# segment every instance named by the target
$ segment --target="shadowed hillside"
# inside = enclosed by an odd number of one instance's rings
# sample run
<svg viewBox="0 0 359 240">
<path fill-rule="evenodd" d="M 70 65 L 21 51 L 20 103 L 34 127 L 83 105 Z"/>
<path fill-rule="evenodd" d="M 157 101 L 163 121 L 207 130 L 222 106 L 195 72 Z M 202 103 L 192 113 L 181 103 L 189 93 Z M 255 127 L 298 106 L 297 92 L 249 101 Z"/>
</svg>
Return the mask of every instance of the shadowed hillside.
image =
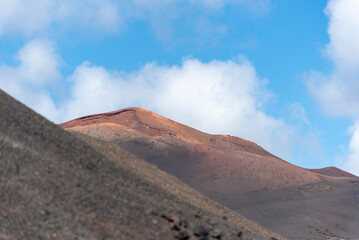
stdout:
<svg viewBox="0 0 359 240">
<path fill-rule="evenodd" d="M 63 130 L 27 108 L 0 90 L 0 210 L 0 239 L 209 239 L 284 239 L 279 236 L 248 220 L 212 201 L 190 188 L 174 177 L 169 175 L 118 147 L 101 143 L 88 137 L 81 137 L 91 143 L 92 147 L 76 136 Z"/>
</svg>

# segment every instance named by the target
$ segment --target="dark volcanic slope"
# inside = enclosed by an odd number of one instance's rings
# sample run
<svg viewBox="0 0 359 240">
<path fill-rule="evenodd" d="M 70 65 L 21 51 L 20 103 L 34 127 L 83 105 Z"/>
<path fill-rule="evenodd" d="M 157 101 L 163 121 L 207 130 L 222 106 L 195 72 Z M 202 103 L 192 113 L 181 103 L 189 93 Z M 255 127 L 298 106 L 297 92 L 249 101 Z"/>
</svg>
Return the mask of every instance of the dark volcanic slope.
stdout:
<svg viewBox="0 0 359 240">
<path fill-rule="evenodd" d="M 173 239 L 175 235 L 179 239 L 185 239 L 187 233 L 191 240 L 207 234 L 228 239 L 270 239 L 270 237 L 281 238 L 256 224 L 249 221 L 199 194 L 176 179 L 115 146 L 106 148 L 107 157 L 100 153 L 78 138 L 51 123 L 0 91 L 0 239 Z M 120 166 L 127 162 L 130 166 Z M 94 139 L 92 145 L 97 146 Z"/>
<path fill-rule="evenodd" d="M 345 237 L 358 238 L 359 234 L 355 219 L 359 218 L 359 178 L 336 168 L 328 168 L 316 170 L 304 169 L 288 163 L 272 155 L 256 144 L 237 137 L 221 135 L 210 135 L 178 123 L 141 108 L 128 108 L 118 111 L 82 117 L 60 125 L 65 129 L 86 134 L 116 144 L 177 177 L 195 189 L 214 200 L 273 230 L 293 239 L 321 239 Z"/>
</svg>

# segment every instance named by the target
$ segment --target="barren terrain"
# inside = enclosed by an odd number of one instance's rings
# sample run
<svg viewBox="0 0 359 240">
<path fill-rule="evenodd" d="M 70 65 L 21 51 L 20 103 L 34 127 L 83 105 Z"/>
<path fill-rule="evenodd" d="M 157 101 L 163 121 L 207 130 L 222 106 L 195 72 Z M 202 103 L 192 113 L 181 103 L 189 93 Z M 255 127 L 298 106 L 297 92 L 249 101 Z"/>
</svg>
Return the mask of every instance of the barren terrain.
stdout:
<svg viewBox="0 0 359 240">
<path fill-rule="evenodd" d="M 113 112 L 82 117 L 60 125 L 71 132 L 79 132 L 117 145 L 155 165 L 167 172 L 174 175 L 187 184 L 210 198 L 251 219 L 289 238 L 300 239 L 359 238 L 359 229 L 355 227 L 358 218 L 359 194 L 358 188 L 359 178 L 334 167 L 312 170 L 298 167 L 274 156 L 256 144 L 240 138 L 224 135 L 210 135 L 173 121 L 141 108 L 129 108 Z"/>
<path fill-rule="evenodd" d="M 285 239 L 280 236 L 241 216 L 202 195 L 189 187 L 175 177 L 168 174 L 117 146 L 100 141 L 87 136 L 71 134 L 45 119 L 1 91 L 0 93 L 0 239 Z"/>
</svg>

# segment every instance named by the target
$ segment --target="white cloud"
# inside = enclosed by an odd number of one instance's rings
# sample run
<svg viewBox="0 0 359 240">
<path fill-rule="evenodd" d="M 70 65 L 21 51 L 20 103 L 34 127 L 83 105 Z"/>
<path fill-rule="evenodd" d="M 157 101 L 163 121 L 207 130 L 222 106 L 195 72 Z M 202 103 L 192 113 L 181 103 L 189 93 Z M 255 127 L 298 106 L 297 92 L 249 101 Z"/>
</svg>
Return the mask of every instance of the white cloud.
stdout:
<svg viewBox="0 0 359 240">
<path fill-rule="evenodd" d="M 71 28 L 78 27 L 103 31 L 114 31 L 121 22 L 120 14 L 118 12 L 118 7 L 121 1 L 117 1 L 116 4 L 109 0 L 89 0 L 83 1 L 61 0 L 0 0 L 0 36 L 8 34 L 19 34 L 27 36 L 36 36 L 50 30 L 59 30 L 54 27 L 58 25 Z"/>
<path fill-rule="evenodd" d="M 48 27 L 52 20 L 53 19 L 52 14 L 53 4 L 48 0 L 14 0 L 10 1 L 6 0 L 0 0 L 0 36 L 6 33 L 7 31 L 12 32 L 20 32 L 26 34 L 26 35 L 44 28 Z"/>
<path fill-rule="evenodd" d="M 200 4 L 210 9 L 217 10 L 223 8 L 224 4 L 225 6 L 225 1 L 223 0 L 191 0 L 189 1 L 193 4 Z"/>
<path fill-rule="evenodd" d="M 344 160 L 344 169 L 345 169 L 350 172 L 359 176 L 359 122 L 355 122 L 353 126 L 350 127 L 350 132 L 352 135 L 351 139 L 349 143 L 347 159 Z"/>
<path fill-rule="evenodd" d="M 46 40 L 39 39 L 31 41 L 22 48 L 17 55 L 19 62 L 18 66 L 13 67 L 5 65 L 0 65 L 0 88 L 12 95 L 12 96 L 25 103 L 36 111 L 52 119 L 57 119 L 59 113 L 56 109 L 52 94 L 48 91 L 48 87 L 52 85 L 61 78 L 59 70 L 61 62 L 61 58 L 56 54 L 52 43 Z"/>
<path fill-rule="evenodd" d="M 196 41 L 200 43 L 207 42 L 214 43 L 218 37 L 224 35 L 227 31 L 227 26 L 220 21 L 212 21 L 217 14 L 222 14 L 226 6 L 236 8 L 236 13 L 241 14 L 248 13 L 254 16 L 262 16 L 268 13 L 272 9 L 271 0 L 189 0 L 185 1 L 157 0 L 134 0 L 129 4 L 127 14 L 132 18 L 148 21 L 156 36 L 160 41 L 173 44 L 174 40 L 177 42 L 182 43 L 190 40 L 191 42 Z M 184 37 L 175 30 L 184 29 L 188 34 Z"/>
<path fill-rule="evenodd" d="M 290 116 L 292 120 L 296 120 L 300 122 L 301 123 L 305 124 L 305 125 L 310 127 L 310 123 L 306 115 L 305 109 L 300 103 L 296 102 L 290 105 L 291 116 Z"/>
<path fill-rule="evenodd" d="M 149 63 L 139 70 L 130 73 L 113 71 L 85 62 L 77 67 L 75 71 L 67 78 L 60 75 L 61 58 L 57 55 L 51 42 L 44 40 L 33 40 L 24 46 L 16 56 L 20 63 L 16 66 L 0 65 L 0 88 L 4 90 L 10 94 L 49 119 L 58 123 L 85 115 L 109 111 L 131 106 L 138 106 L 143 107 L 180 122 L 207 132 L 219 134 L 229 134 L 242 137 L 254 141 L 275 154 L 288 160 L 292 159 L 297 144 L 314 153 L 318 147 L 306 146 L 307 140 L 316 141 L 315 137 L 309 130 L 303 134 L 299 133 L 298 127 L 268 114 L 263 110 L 273 95 L 267 88 L 268 80 L 258 76 L 254 67 L 247 59 L 241 56 L 235 60 L 202 62 L 196 59 L 184 59 L 181 65 L 168 66 Z M 65 85 L 69 94 L 59 101 L 54 94 L 60 85 Z M 297 117 L 306 120 L 305 111 L 301 106 L 296 106 Z"/>
<path fill-rule="evenodd" d="M 126 2 L 123 0 L 116 1 L 108 0 L 86 0 L 82 1 L 62 0 L 63 1 L 56 0 L 56 8 L 54 11 L 55 17 L 54 21 L 58 24 L 62 24 L 69 28 L 73 28 L 74 27 L 78 28 L 91 29 L 102 32 L 106 33 L 117 32 L 122 26 L 124 21 L 124 17 L 120 10 L 120 9 Z"/>
<path fill-rule="evenodd" d="M 335 64 L 335 68 L 332 74 L 327 76 L 318 72 L 312 72 L 309 76 L 310 80 L 308 85 L 311 93 L 322 105 L 326 109 L 328 113 L 336 115 L 345 115 L 359 118 L 359 99 L 358 95 L 359 85 L 359 31 L 358 33 L 359 25 L 359 1 L 353 0 L 333 0 L 329 2 L 325 11 L 329 19 L 329 25 L 328 30 L 330 41 L 324 52 L 332 59 Z"/>
<path fill-rule="evenodd" d="M 352 172 L 358 173 L 359 155 L 358 133 L 359 107 L 359 48 L 359 13 L 359 1 L 353 0 L 330 0 L 326 8 L 325 12 L 329 18 L 329 24 L 328 31 L 330 42 L 324 50 L 324 53 L 331 58 L 334 63 L 334 69 L 332 73 L 328 75 L 313 71 L 308 75 L 308 88 L 311 94 L 320 104 L 325 111 L 330 115 L 345 116 L 355 119 L 356 123 L 353 125 L 352 138 L 349 144 L 349 153 L 345 158 L 347 159 L 344 165 L 345 169 Z"/>
<path fill-rule="evenodd" d="M 61 121 L 68 120 L 77 117 L 89 114 L 115 110 L 120 106 L 124 106 L 123 102 L 127 96 L 123 95 L 129 90 L 122 87 L 124 84 L 122 79 L 115 76 L 102 67 L 92 66 L 86 62 L 77 67 L 77 68 L 73 75 L 70 78 L 73 84 L 71 91 L 71 98 L 66 104 Z"/>
<path fill-rule="evenodd" d="M 254 68 L 245 58 L 241 57 L 235 60 L 203 62 L 196 59 L 186 59 L 180 66 L 162 66 L 155 63 L 149 63 L 140 70 L 130 73 L 111 72 L 101 67 L 85 63 L 79 66 L 70 78 L 73 84 L 72 97 L 61 110 L 66 120 L 85 115 L 114 110 L 130 106 L 140 106 L 156 112 L 171 119 L 210 133 L 227 134 L 238 136 L 254 141 L 274 153 L 287 159 L 293 159 L 293 155 L 295 144 L 305 145 L 307 138 L 314 139 L 313 135 L 302 136 L 298 133 L 297 128 L 264 112 L 261 107 L 266 105 L 272 94 L 267 90 L 267 80 L 259 77 Z"/>
<path fill-rule="evenodd" d="M 330 0 L 326 8 L 325 12 L 330 19 L 328 31 L 330 39 L 330 43 L 326 49 L 326 53 L 332 58 L 336 65 L 338 71 L 351 71 L 358 72 L 359 62 L 359 31 L 358 33 L 359 25 L 359 17 L 358 13 L 359 7 L 359 1 L 355 0 Z"/>
<path fill-rule="evenodd" d="M 272 4 L 270 0 L 191 0 L 189 1 L 193 4 L 199 4 L 203 6 L 212 10 L 217 10 L 221 9 L 227 5 L 231 5 L 245 7 L 249 9 L 253 14 L 260 15 L 267 13 L 272 9 Z"/>
<path fill-rule="evenodd" d="M 96 36 L 100 33 L 105 34 L 116 34 L 128 24 L 138 20 L 147 22 L 153 30 L 156 36 L 161 42 L 172 43 L 176 40 L 182 42 L 189 38 L 199 41 L 198 38 L 202 41 L 226 33 L 224 23 L 214 23 L 212 17 L 223 10 L 225 6 L 238 6 L 241 11 L 260 16 L 269 12 L 271 8 L 271 4 L 270 0 L 190 0 L 183 1 L 163 0 L 83 0 L 79 1 L 67 0 L 0 0 L 0 37 L 8 35 L 17 35 L 29 37 L 45 37 L 57 36 L 62 33 L 73 30 L 80 31 L 85 30 L 86 35 L 92 35 Z M 185 38 L 180 39 L 179 29 L 185 29 L 188 33 Z"/>
<path fill-rule="evenodd" d="M 41 40 L 33 40 L 26 45 L 21 49 L 17 55 L 17 58 L 21 63 L 18 68 L 18 71 L 24 81 L 31 81 L 32 83 L 41 84 L 48 82 L 50 80 L 55 80 L 61 76 L 58 71 L 61 61 L 60 57 L 55 53 L 52 42 Z"/>
</svg>

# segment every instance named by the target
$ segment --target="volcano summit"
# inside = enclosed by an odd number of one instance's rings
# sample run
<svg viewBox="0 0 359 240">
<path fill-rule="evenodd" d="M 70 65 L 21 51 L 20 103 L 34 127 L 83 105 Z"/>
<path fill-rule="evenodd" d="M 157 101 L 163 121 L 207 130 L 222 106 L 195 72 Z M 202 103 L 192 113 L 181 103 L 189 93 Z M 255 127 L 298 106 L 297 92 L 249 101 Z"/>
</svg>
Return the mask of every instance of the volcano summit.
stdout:
<svg viewBox="0 0 359 240">
<path fill-rule="evenodd" d="M 359 232 L 353 219 L 359 219 L 359 192 L 357 187 L 359 183 L 359 177 L 333 167 L 329 167 L 321 169 L 305 169 L 289 163 L 275 156 L 256 144 L 241 138 L 225 135 L 213 135 L 205 133 L 163 117 L 150 111 L 140 108 L 128 108 L 117 111 L 86 116 L 61 124 L 62 128 L 72 132 L 85 134 L 121 147 L 155 165 L 164 171 L 174 175 L 187 184 L 208 197 L 241 214 L 287 237 L 321 239 L 328 237 L 359 237 Z"/>
</svg>

